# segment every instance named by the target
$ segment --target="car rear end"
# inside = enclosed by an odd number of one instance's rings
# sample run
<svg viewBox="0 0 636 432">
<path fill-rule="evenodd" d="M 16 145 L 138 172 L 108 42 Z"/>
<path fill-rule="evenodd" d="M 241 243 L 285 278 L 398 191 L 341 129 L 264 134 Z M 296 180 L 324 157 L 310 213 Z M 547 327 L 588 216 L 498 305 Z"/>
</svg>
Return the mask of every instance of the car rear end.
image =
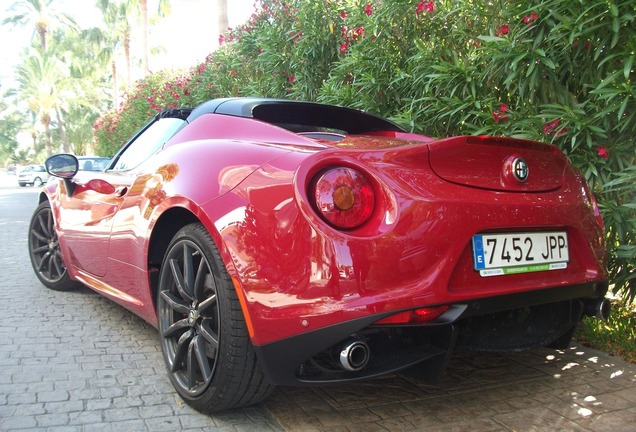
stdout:
<svg viewBox="0 0 636 432">
<path fill-rule="evenodd" d="M 303 295 L 303 302 L 289 301 L 279 325 L 292 332 L 300 321 L 308 330 L 257 347 L 276 382 L 289 384 L 333 382 L 367 378 L 399 370 L 427 360 L 426 369 L 432 378 L 440 375 L 449 355 L 456 350 L 516 350 L 542 346 L 566 346 L 583 314 L 603 316 L 607 314 L 604 228 L 597 205 L 586 183 L 558 149 L 550 145 L 504 138 L 458 137 L 436 141 L 404 141 L 408 134 L 392 132 L 371 137 L 348 137 L 329 150 L 307 157 L 296 174 L 296 192 L 302 211 L 315 236 L 313 267 L 323 268 L 325 290 L 311 294 L 290 289 L 287 294 Z"/>
</svg>

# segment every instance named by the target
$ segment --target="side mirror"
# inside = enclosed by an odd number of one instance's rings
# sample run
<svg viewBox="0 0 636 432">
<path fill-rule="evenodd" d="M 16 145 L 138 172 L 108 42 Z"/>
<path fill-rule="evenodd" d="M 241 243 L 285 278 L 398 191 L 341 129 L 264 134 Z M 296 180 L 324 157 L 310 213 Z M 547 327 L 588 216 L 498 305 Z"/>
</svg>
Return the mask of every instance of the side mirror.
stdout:
<svg viewBox="0 0 636 432">
<path fill-rule="evenodd" d="M 70 179 L 74 177 L 78 171 L 79 167 L 78 159 L 74 155 L 68 154 L 57 154 L 48 158 L 45 162 L 46 171 L 51 175 L 65 179 Z"/>
<path fill-rule="evenodd" d="M 77 174 L 79 167 L 79 161 L 74 155 L 68 154 L 57 154 L 48 158 L 45 162 L 46 171 L 51 175 L 56 177 L 63 178 L 67 196 L 71 197 L 75 190 L 75 184 L 70 180 Z"/>
</svg>

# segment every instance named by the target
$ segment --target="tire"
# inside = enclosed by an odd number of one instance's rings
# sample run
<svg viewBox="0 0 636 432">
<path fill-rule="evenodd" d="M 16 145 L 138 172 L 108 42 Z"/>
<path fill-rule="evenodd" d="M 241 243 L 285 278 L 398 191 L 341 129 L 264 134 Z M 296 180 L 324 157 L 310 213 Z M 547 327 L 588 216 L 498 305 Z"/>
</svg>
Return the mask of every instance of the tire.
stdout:
<svg viewBox="0 0 636 432">
<path fill-rule="evenodd" d="M 26 183 L 21 183 L 20 181 L 19 186 L 21 187 L 25 187 L 26 185 Z"/>
<path fill-rule="evenodd" d="M 34 271 L 39 280 L 47 287 L 54 290 L 63 291 L 67 291 L 76 287 L 78 283 L 70 279 L 65 265 L 63 261 L 55 228 L 55 223 L 49 202 L 45 201 L 36 208 L 29 225 L 28 244 L 29 254 Z"/>
<path fill-rule="evenodd" d="M 231 279 L 226 270 L 213 241 L 203 225 L 196 223 L 182 228 L 172 240 L 164 257 L 160 273 L 157 305 L 159 337 L 170 380 L 183 400 L 197 410 L 208 414 L 224 410 L 252 405 L 264 401 L 274 388 L 260 368 Z"/>
<path fill-rule="evenodd" d="M 36 177 L 33 181 L 32 186 L 35 187 L 41 187 L 43 184 L 43 182 L 40 177 Z"/>
</svg>

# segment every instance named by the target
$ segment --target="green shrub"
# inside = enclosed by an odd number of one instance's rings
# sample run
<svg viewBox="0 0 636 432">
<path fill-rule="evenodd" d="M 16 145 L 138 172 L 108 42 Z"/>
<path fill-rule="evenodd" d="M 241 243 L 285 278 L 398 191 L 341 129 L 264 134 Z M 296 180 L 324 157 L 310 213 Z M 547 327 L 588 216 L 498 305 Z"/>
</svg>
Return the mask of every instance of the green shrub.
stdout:
<svg viewBox="0 0 636 432">
<path fill-rule="evenodd" d="M 577 331 L 575 338 L 584 345 L 591 346 L 597 349 L 619 356 L 632 363 L 636 363 L 636 310 L 634 304 L 620 300 L 614 299 L 612 302 L 612 311 L 607 321 L 600 320 L 588 317 L 584 318 Z"/>
</svg>

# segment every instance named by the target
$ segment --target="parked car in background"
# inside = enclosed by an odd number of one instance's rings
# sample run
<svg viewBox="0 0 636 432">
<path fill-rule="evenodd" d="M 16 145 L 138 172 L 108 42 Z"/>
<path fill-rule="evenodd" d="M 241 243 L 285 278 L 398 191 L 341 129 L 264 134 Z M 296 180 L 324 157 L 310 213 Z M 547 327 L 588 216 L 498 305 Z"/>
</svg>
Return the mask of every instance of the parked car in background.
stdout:
<svg viewBox="0 0 636 432">
<path fill-rule="evenodd" d="M 92 156 L 77 156 L 80 171 L 103 171 L 108 165 L 111 159 L 106 157 Z"/>
<path fill-rule="evenodd" d="M 18 174 L 18 184 L 22 187 L 29 185 L 37 187 L 41 186 L 48 180 L 49 176 L 44 166 L 45 165 L 29 165 L 22 169 Z"/>
<path fill-rule="evenodd" d="M 543 346 L 566 348 L 582 316 L 608 316 L 605 232 L 598 205 L 583 176 L 554 145 L 502 137 L 464 136 L 437 139 L 410 133 L 381 117 L 341 107 L 295 101 L 233 98 L 212 100 L 192 109 L 169 109 L 158 114 L 120 150 L 103 172 L 78 172 L 81 164 L 74 155 L 55 155 L 45 163 L 53 178 L 42 191 L 28 231 L 29 254 L 38 279 L 51 290 L 70 290 L 78 281 L 125 307 L 157 327 L 168 375 L 180 397 L 199 411 L 210 412 L 260 403 L 276 385 L 313 385 L 370 379 L 414 366 L 433 380 L 439 377 L 453 352 L 465 350 L 514 351 Z"/>
</svg>

